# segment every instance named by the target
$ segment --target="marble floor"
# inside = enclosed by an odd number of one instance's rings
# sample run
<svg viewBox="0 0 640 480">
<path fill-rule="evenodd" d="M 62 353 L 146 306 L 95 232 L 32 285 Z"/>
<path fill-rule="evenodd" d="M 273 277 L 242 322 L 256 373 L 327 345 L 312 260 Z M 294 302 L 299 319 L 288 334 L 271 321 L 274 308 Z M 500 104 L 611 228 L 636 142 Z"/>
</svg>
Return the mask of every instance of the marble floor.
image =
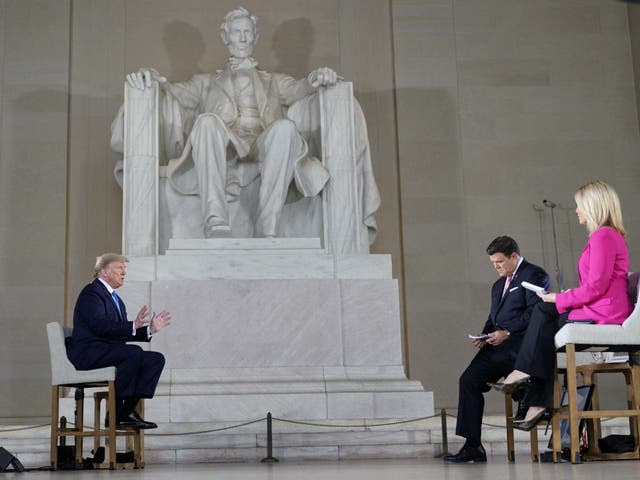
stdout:
<svg viewBox="0 0 640 480">
<path fill-rule="evenodd" d="M 534 464 L 522 460 L 514 464 L 507 464 L 506 457 L 492 456 L 485 465 L 446 465 L 439 458 L 423 459 L 351 461 L 333 462 L 286 462 L 270 465 L 255 463 L 204 464 L 186 465 L 151 465 L 143 470 L 97 471 L 31 471 L 23 473 L 4 473 L 2 479 L 35 479 L 39 480 L 69 478 L 76 480 L 119 480 L 124 479 L 165 480 L 210 480 L 214 478 L 222 480 L 407 480 L 441 479 L 452 480 L 494 480 L 499 479 L 522 480 L 604 478 L 609 477 L 617 480 L 636 479 L 640 476 L 640 461 L 592 462 L 579 465 L 546 463 Z"/>
</svg>

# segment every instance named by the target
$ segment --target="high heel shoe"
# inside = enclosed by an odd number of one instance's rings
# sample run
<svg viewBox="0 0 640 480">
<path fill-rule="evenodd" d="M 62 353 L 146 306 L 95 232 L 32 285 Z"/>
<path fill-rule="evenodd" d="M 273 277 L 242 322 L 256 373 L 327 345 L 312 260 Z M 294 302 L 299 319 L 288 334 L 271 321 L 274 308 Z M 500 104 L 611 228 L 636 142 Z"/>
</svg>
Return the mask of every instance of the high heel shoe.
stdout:
<svg viewBox="0 0 640 480">
<path fill-rule="evenodd" d="M 487 385 L 496 390 L 506 394 L 511 394 L 517 390 L 523 388 L 527 388 L 531 383 L 531 377 L 530 376 L 517 380 L 511 383 L 497 382 L 493 383 L 491 382 L 487 382 Z"/>
<path fill-rule="evenodd" d="M 547 428 L 552 417 L 550 409 L 544 409 L 531 419 L 527 421 L 518 422 L 513 424 L 513 428 L 516 429 L 527 432 L 531 430 L 535 427 L 541 422 L 547 420 Z"/>
</svg>

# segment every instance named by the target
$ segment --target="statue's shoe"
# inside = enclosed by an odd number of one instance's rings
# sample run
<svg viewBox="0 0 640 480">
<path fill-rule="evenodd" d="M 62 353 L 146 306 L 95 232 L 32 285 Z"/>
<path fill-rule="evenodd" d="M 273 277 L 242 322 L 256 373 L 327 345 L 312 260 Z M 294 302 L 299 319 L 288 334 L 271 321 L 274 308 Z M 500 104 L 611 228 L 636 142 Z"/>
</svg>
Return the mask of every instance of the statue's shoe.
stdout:
<svg viewBox="0 0 640 480">
<path fill-rule="evenodd" d="M 205 226 L 204 233 L 205 238 L 227 238 L 231 237 L 231 228 L 227 225 L 215 225 L 211 226 Z"/>
</svg>

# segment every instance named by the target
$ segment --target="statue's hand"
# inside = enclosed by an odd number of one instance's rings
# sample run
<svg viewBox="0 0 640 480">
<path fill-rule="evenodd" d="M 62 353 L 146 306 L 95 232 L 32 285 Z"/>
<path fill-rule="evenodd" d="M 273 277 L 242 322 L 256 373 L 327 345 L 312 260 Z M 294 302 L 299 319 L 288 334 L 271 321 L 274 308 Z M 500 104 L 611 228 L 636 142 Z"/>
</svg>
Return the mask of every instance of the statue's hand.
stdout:
<svg viewBox="0 0 640 480">
<path fill-rule="evenodd" d="M 137 89 L 142 90 L 151 86 L 153 81 L 156 81 L 161 84 L 165 83 L 167 79 L 159 74 L 155 69 L 151 68 L 141 68 L 138 72 L 127 74 L 126 79 L 127 83 L 132 87 Z"/>
<path fill-rule="evenodd" d="M 316 88 L 320 86 L 328 86 L 335 85 L 337 81 L 342 79 L 333 69 L 326 67 L 321 67 L 311 72 L 308 77 L 308 81 L 312 87 Z"/>
</svg>

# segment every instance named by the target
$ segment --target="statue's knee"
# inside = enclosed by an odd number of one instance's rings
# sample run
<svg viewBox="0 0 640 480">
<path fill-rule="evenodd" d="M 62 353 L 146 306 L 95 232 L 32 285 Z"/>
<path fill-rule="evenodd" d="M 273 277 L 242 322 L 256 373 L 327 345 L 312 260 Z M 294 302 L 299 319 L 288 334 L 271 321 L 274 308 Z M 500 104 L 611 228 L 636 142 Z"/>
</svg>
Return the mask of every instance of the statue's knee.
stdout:
<svg viewBox="0 0 640 480">
<path fill-rule="evenodd" d="M 281 136 L 293 136 L 298 134 L 296 126 L 294 122 L 290 120 L 286 119 L 280 119 L 275 121 L 271 124 L 270 129 L 271 134 Z"/>
<path fill-rule="evenodd" d="M 201 131 L 224 131 L 224 126 L 222 121 L 216 115 L 210 114 L 202 114 L 197 117 L 192 128 L 192 133 L 197 133 Z"/>
</svg>

